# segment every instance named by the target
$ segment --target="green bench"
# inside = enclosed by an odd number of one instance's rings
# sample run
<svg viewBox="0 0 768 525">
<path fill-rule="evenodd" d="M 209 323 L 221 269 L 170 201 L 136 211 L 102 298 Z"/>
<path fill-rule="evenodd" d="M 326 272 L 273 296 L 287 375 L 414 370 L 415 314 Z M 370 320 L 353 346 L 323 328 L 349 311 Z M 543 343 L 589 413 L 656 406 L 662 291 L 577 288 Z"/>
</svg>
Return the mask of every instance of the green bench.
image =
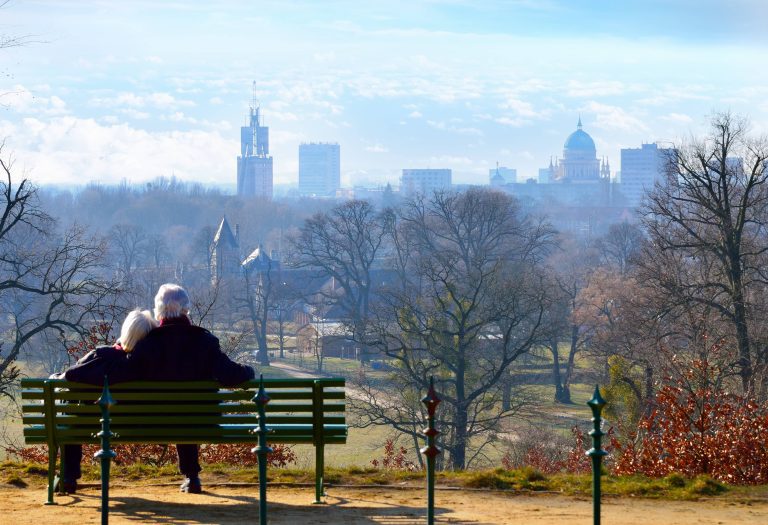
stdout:
<svg viewBox="0 0 768 525">
<path fill-rule="evenodd" d="M 259 437 L 253 432 L 258 426 L 257 405 L 252 401 L 260 382 L 253 380 L 234 387 L 222 387 L 214 382 L 135 382 L 110 385 L 110 391 L 116 403 L 110 410 L 111 429 L 116 435 L 110 441 L 114 444 L 184 444 L 257 443 Z M 269 430 L 269 441 L 275 443 L 315 445 L 316 457 L 315 503 L 320 503 L 323 495 L 324 445 L 346 444 L 347 428 L 345 416 L 345 379 L 339 378 L 287 379 L 264 379 L 264 387 L 271 400 L 266 407 L 266 424 Z M 53 504 L 58 447 L 65 444 L 99 444 L 100 408 L 96 403 L 102 391 L 102 387 L 51 379 L 21 379 L 21 389 L 24 439 L 27 445 L 48 445 L 48 503 Z"/>
</svg>

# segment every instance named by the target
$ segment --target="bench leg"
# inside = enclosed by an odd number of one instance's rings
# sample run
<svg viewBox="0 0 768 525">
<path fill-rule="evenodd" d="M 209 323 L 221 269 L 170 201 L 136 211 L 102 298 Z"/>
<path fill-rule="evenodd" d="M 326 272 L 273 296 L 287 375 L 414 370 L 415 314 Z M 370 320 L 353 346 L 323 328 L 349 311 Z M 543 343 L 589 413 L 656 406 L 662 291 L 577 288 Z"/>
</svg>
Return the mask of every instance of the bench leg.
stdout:
<svg viewBox="0 0 768 525">
<path fill-rule="evenodd" d="M 56 465 L 57 461 L 58 447 L 49 445 L 48 454 L 48 483 L 47 500 L 45 505 L 56 505 L 54 498 L 54 493 L 56 482 Z"/>
<path fill-rule="evenodd" d="M 316 466 L 315 495 L 315 500 L 312 504 L 322 504 L 326 503 L 322 499 L 325 494 L 323 490 L 324 478 L 324 447 L 321 443 L 315 446 L 316 454 Z"/>
</svg>

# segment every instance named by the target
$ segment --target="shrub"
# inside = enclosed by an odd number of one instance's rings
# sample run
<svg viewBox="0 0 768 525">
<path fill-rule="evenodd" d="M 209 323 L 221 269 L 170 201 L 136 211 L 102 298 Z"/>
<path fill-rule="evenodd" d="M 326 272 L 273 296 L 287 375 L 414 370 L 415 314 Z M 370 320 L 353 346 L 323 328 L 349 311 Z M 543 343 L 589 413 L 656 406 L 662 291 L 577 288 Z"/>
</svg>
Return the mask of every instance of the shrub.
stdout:
<svg viewBox="0 0 768 525">
<path fill-rule="evenodd" d="M 652 409 L 640 421 L 637 433 L 629 436 L 622 442 L 614 438 L 612 443 L 616 450 L 615 473 L 619 475 L 641 473 L 651 477 L 664 477 L 676 472 L 690 478 L 705 474 L 719 481 L 734 484 L 768 484 L 768 409 L 753 399 L 728 392 L 721 386 L 723 382 L 710 380 L 720 376 L 721 371 L 706 359 L 693 360 L 678 377 L 667 377 L 655 397 Z"/>
<path fill-rule="evenodd" d="M 500 460 L 506 470 L 532 468 L 544 474 L 553 474 L 561 472 L 576 474 L 591 472 L 591 460 L 586 454 L 585 440 L 586 442 L 585 432 L 575 426 L 571 430 L 573 442 L 568 445 L 562 445 L 549 439 L 545 436 L 537 436 L 537 441 L 527 445 L 521 459 L 516 461 L 509 452 Z"/>
<path fill-rule="evenodd" d="M 381 459 L 373 459 L 370 464 L 376 468 L 381 468 L 391 470 L 416 471 L 418 468 L 415 463 L 407 459 L 408 450 L 401 445 L 398 450 L 393 439 L 387 439 L 384 446 L 384 453 Z"/>
<path fill-rule="evenodd" d="M 169 445 L 147 444 L 126 444 L 113 446 L 114 451 L 118 454 L 113 463 L 120 465 L 146 464 L 156 466 L 162 466 L 175 463 L 177 458 L 174 448 Z M 241 444 L 216 444 L 200 446 L 200 461 L 206 463 L 221 463 L 242 466 L 256 466 L 258 462 L 257 457 L 251 450 L 255 445 Z M 48 463 L 47 447 L 41 446 L 33 446 L 24 448 L 4 447 L 7 452 L 25 462 Z M 281 468 L 297 462 L 297 457 L 289 445 L 271 445 L 273 452 L 268 455 L 268 466 Z M 91 458 L 101 448 L 97 445 L 83 445 L 83 458 Z"/>
</svg>

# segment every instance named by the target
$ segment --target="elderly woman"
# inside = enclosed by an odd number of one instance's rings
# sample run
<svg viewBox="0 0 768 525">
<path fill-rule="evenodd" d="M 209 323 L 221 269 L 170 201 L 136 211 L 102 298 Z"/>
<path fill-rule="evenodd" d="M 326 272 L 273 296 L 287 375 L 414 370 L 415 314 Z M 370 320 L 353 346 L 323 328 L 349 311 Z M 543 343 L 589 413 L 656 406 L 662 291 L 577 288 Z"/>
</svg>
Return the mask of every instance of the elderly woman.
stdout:
<svg viewBox="0 0 768 525">
<path fill-rule="evenodd" d="M 138 342 L 146 336 L 157 324 L 149 311 L 136 309 L 128 314 L 121 327 L 120 337 L 113 346 L 100 346 L 84 356 L 73 366 L 61 374 L 53 377 L 63 378 L 69 381 L 95 385 L 102 385 L 106 376 L 110 384 L 118 383 L 137 379 L 129 364 L 127 358 Z M 62 467 L 61 488 L 63 492 L 74 493 L 77 489 L 77 480 L 81 475 L 80 463 L 82 458 L 82 447 L 78 445 L 65 445 L 62 450 Z"/>
<path fill-rule="evenodd" d="M 175 284 L 164 284 L 159 289 L 155 298 L 155 314 L 160 326 L 151 331 L 148 336 L 139 342 L 129 357 L 132 367 L 142 380 L 177 381 L 214 380 L 225 386 L 233 386 L 253 378 L 255 373 L 252 367 L 233 362 L 221 351 L 218 339 L 208 331 L 192 324 L 188 316 L 190 305 L 188 294 L 182 287 Z M 192 444 L 176 445 L 180 472 L 186 477 L 180 490 L 191 493 L 200 493 L 202 489 L 198 474 L 201 470 L 198 460 L 198 445 Z"/>
</svg>

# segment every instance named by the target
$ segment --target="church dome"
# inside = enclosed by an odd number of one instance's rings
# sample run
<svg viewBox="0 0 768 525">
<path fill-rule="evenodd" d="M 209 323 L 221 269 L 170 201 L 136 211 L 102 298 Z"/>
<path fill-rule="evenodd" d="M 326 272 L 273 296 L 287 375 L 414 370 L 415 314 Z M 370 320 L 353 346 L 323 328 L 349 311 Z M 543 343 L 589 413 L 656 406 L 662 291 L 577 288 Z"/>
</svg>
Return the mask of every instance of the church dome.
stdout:
<svg viewBox="0 0 768 525">
<path fill-rule="evenodd" d="M 565 142 L 564 147 L 564 151 L 574 151 L 574 150 L 586 152 L 595 152 L 596 150 L 595 144 L 590 135 L 582 130 L 581 118 L 579 119 L 576 131 L 569 135 Z"/>
</svg>

